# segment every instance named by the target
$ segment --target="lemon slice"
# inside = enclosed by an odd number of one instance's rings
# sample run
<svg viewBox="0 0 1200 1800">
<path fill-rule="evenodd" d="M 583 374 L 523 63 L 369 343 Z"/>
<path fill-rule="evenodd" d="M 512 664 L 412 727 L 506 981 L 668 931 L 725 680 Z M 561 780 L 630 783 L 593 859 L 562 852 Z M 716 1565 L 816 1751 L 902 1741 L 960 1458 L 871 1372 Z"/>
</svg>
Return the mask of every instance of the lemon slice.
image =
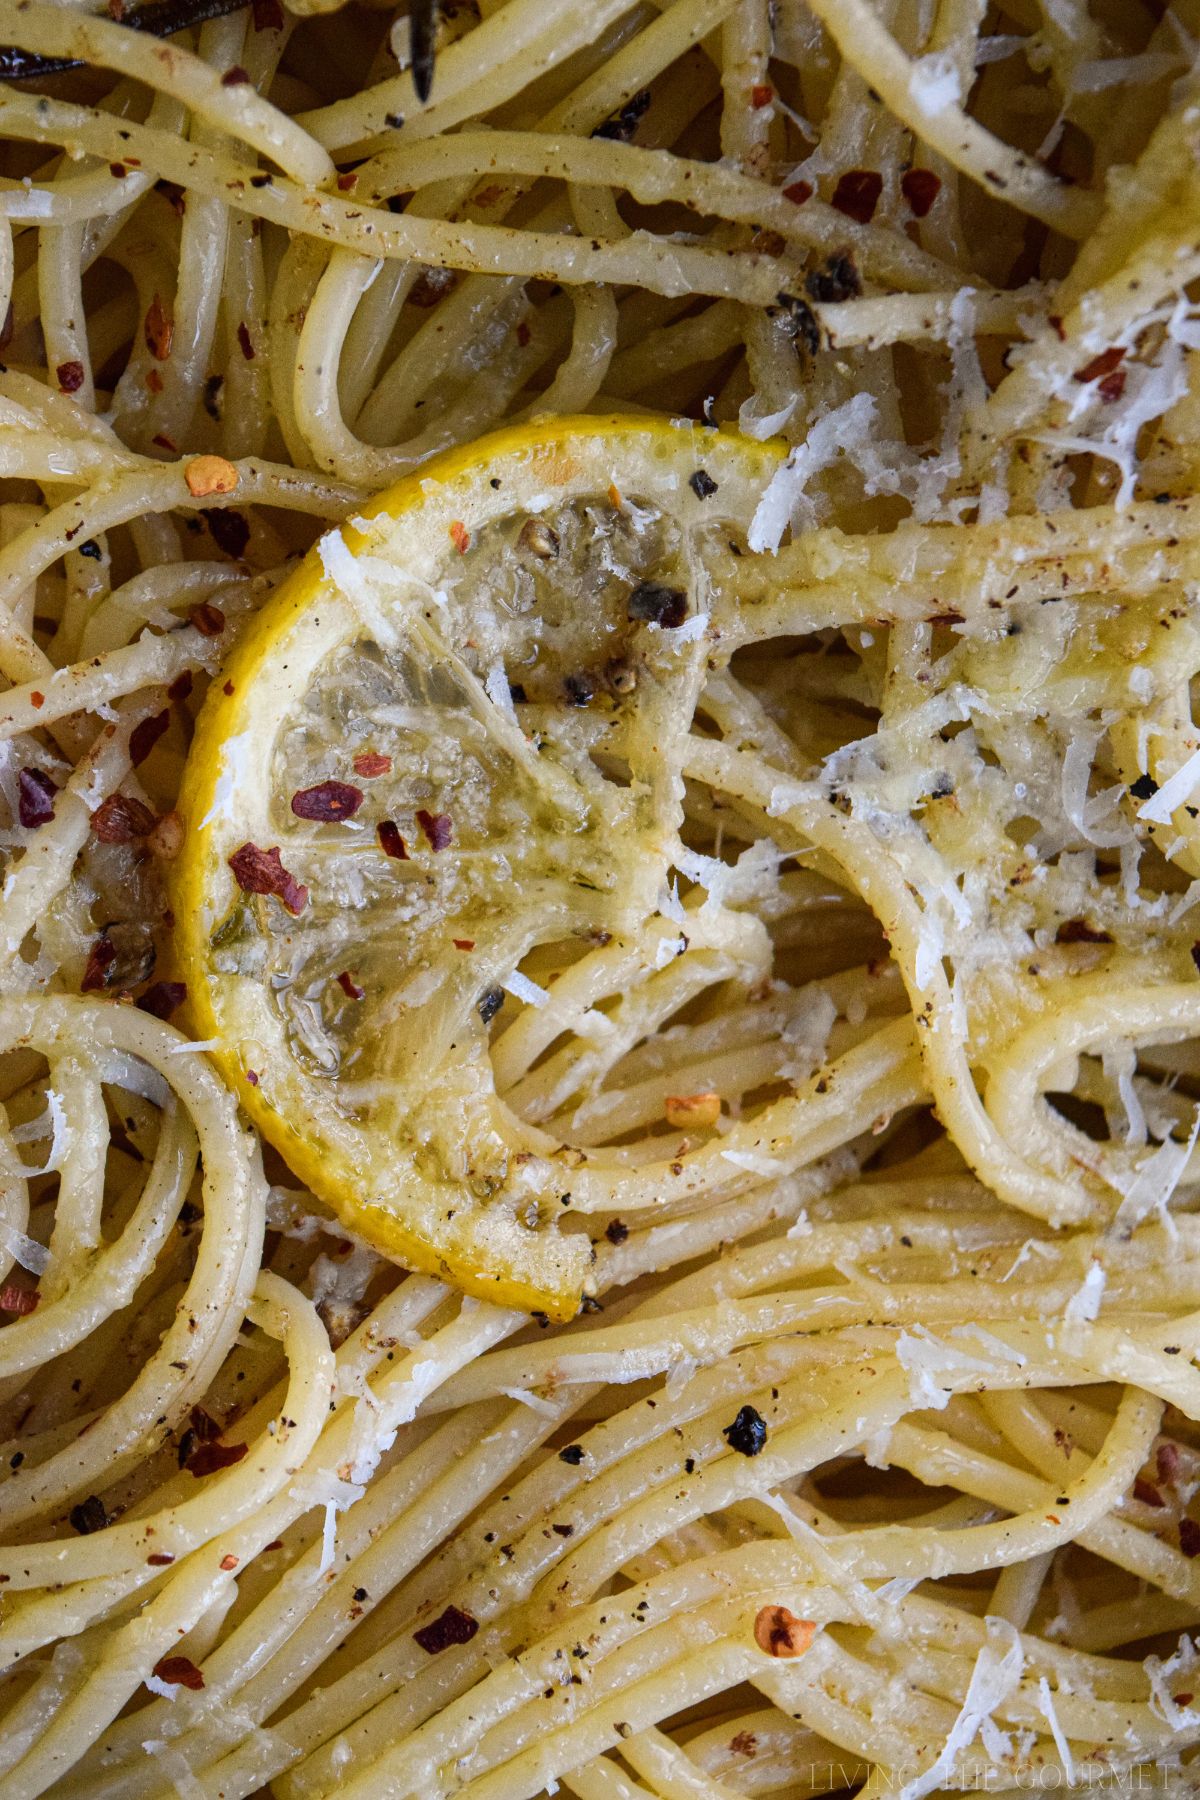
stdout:
<svg viewBox="0 0 1200 1800">
<path fill-rule="evenodd" d="M 345 1222 L 404 1261 L 484 1298 L 569 1318 L 588 1291 L 593 1252 L 588 1230 L 587 1154 L 501 1095 L 498 1068 L 512 1088 L 563 1034 L 566 1003 L 583 1040 L 617 1030 L 597 1001 L 649 977 L 688 990 L 764 966 L 759 922 L 685 932 L 660 910 L 683 819 L 682 753 L 719 630 L 720 570 L 738 550 L 779 460 L 779 449 L 706 429 L 654 420 L 586 419 L 540 423 L 504 432 L 432 463 L 376 500 L 366 516 L 327 536 L 254 622 L 213 687 L 201 716 L 180 803 L 188 828 L 174 893 L 179 955 L 197 1029 L 263 1134 Z M 667 968 L 684 950 L 694 977 Z"/>
</svg>

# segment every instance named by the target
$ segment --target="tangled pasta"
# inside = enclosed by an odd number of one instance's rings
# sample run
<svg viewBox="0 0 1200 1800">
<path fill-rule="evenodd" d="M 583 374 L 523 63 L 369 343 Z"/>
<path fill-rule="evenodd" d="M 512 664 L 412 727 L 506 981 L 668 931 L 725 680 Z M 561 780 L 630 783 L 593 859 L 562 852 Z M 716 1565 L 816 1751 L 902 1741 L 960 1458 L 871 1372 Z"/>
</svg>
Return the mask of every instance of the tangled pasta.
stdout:
<svg viewBox="0 0 1200 1800">
<path fill-rule="evenodd" d="M 0 1796 L 96 1800 L 423 1796 L 661 1800 L 1196 1789 L 1200 1731 L 1200 1060 L 1197 391 L 1200 10 L 1186 0 L 455 0 L 416 19 L 385 6 L 256 3 L 224 14 L 0 0 L 0 43 L 61 69 L 0 90 L 0 857 Z M 508 983 L 465 1005 L 508 1138 L 574 1164 L 569 1214 L 585 1307 L 560 1325 L 407 1272 L 339 1219 L 251 1129 L 188 1023 L 170 886 L 190 829 L 176 806 L 198 707 L 303 555 L 360 519 L 375 491 L 502 423 L 678 419 L 697 513 L 717 490 L 701 449 L 737 427 L 764 460 L 752 503 L 672 537 L 686 609 L 642 616 L 686 674 L 655 714 L 625 663 L 580 683 L 581 644 L 598 659 L 608 593 L 598 574 L 526 660 L 535 577 L 521 564 L 510 588 L 460 539 L 439 602 L 447 637 L 398 698 L 363 658 L 353 693 L 380 682 L 378 769 L 518 744 L 528 788 L 490 763 L 486 816 L 505 819 L 561 776 L 639 824 L 597 839 L 589 894 L 545 923 L 515 854 L 501 909 L 517 949 Z M 627 583 L 655 573 L 618 534 L 676 529 L 661 487 L 499 521 Z M 340 1015 L 305 992 L 293 1010 L 317 1095 L 338 1065 Z M 316 929 L 324 840 L 295 826 Z M 377 948 L 375 973 L 416 954 L 417 926 Z"/>
</svg>

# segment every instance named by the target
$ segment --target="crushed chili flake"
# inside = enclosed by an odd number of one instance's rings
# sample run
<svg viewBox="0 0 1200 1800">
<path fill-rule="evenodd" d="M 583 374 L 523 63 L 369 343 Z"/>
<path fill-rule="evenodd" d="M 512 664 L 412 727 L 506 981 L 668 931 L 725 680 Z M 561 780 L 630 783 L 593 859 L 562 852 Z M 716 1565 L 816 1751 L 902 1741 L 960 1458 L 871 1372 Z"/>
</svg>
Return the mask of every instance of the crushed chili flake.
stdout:
<svg viewBox="0 0 1200 1800">
<path fill-rule="evenodd" d="M 30 696 L 31 705 L 39 711 L 45 704 L 45 698 L 44 694 L 37 690 L 32 690 Z"/>
<path fill-rule="evenodd" d="M 248 841 L 230 856 L 228 862 L 238 884 L 246 892 L 276 896 L 288 911 L 296 917 L 304 911 L 308 900 L 308 889 L 300 883 L 283 867 L 278 846 L 264 850 Z"/>
<path fill-rule="evenodd" d="M 470 535 L 464 523 L 460 520 L 452 520 L 449 526 L 449 534 L 459 554 L 465 554 L 470 546 Z"/>
<path fill-rule="evenodd" d="M 170 436 L 164 433 L 156 433 L 151 441 L 156 446 L 175 454 L 178 450 L 178 445 Z"/>
<path fill-rule="evenodd" d="M 222 1557 L 219 1566 L 221 1570 L 228 1572 L 238 1567 L 240 1558 L 232 1553 L 228 1553 Z"/>
<path fill-rule="evenodd" d="M 374 752 L 367 752 L 358 754 L 353 760 L 353 772 L 363 778 L 374 778 L 390 772 L 392 768 L 392 758 L 387 755 Z"/>
<path fill-rule="evenodd" d="M 126 844 L 148 835 L 156 823 L 154 813 L 140 799 L 115 792 L 106 798 L 92 816 L 91 829 L 95 836 L 107 843 Z"/>
<path fill-rule="evenodd" d="M 691 1095 L 667 1096 L 665 1100 L 665 1115 L 667 1123 L 674 1128 L 710 1128 L 716 1124 L 720 1116 L 721 1102 L 719 1094 L 713 1091 Z"/>
<path fill-rule="evenodd" d="M 812 183 L 802 179 L 789 184 L 783 188 L 784 197 L 796 205 L 802 205 L 810 199 L 815 191 Z"/>
<path fill-rule="evenodd" d="M 921 168 L 911 168 L 904 173 L 900 183 L 901 191 L 914 216 L 919 219 L 928 215 L 941 189 L 941 180 L 933 171 Z"/>
<path fill-rule="evenodd" d="M 452 839 L 452 821 L 449 815 L 439 813 L 434 815 L 424 809 L 418 809 L 415 815 L 417 823 L 433 851 L 439 852 L 449 847 Z"/>
<path fill-rule="evenodd" d="M 250 332 L 246 322 L 240 320 L 236 330 L 236 334 L 243 359 L 248 360 L 255 360 L 255 351 Z"/>
<path fill-rule="evenodd" d="M 184 982 L 160 981 L 152 984 L 138 999 L 136 1004 L 139 1009 L 160 1020 L 167 1020 L 183 1003 L 188 992 Z"/>
<path fill-rule="evenodd" d="M 205 601 L 198 604 L 189 611 L 189 620 L 196 630 L 204 637 L 212 638 L 220 635 L 225 631 L 226 617 L 223 610 L 210 602 Z"/>
<path fill-rule="evenodd" d="M 837 182 L 831 202 L 835 209 L 863 224 L 869 223 L 874 214 L 882 192 L 882 177 L 878 172 L 867 170 L 851 170 L 842 175 Z"/>
<path fill-rule="evenodd" d="M 364 792 L 355 785 L 332 779 L 298 791 L 292 797 L 290 804 L 294 815 L 305 820 L 319 822 L 338 822 L 353 817 L 363 802 Z"/>
<path fill-rule="evenodd" d="M 185 1466 L 194 1477 L 200 1478 L 229 1467 L 241 1461 L 248 1453 L 248 1445 L 244 1443 L 234 1444 L 224 1444 L 217 1442 L 204 1442 L 199 1445 L 187 1459 Z"/>
<path fill-rule="evenodd" d="M 1184 1517 L 1179 1522 L 1178 1533 L 1181 1552 L 1190 1559 L 1195 1558 L 1200 1552 L 1200 1524 L 1188 1517 Z"/>
<path fill-rule="evenodd" d="M 83 386 L 85 378 L 83 364 L 75 359 L 58 365 L 56 369 L 56 378 L 61 391 L 67 394 L 74 394 Z"/>
<path fill-rule="evenodd" d="M 629 1227 L 619 1218 L 610 1221 L 605 1230 L 605 1237 L 610 1244 L 617 1246 L 626 1241 L 629 1235 Z"/>
<path fill-rule="evenodd" d="M 1067 336 L 1063 319 L 1061 315 L 1051 314 L 1048 317 L 1048 322 L 1055 332 L 1060 341 L 1065 341 Z"/>
<path fill-rule="evenodd" d="M 146 314 L 144 324 L 144 335 L 147 348 L 156 361 L 168 361 L 172 349 L 174 326 L 172 316 L 166 309 L 160 295 L 156 291 Z"/>
<path fill-rule="evenodd" d="M 192 497 L 205 498 L 213 494 L 222 494 L 236 491 L 240 478 L 236 466 L 225 458 L 213 455 L 201 455 L 190 459 L 184 470 L 186 484 Z"/>
<path fill-rule="evenodd" d="M 346 192 L 352 191 L 357 186 L 358 176 L 356 172 L 343 172 L 338 175 L 336 184 L 339 191 Z"/>
<path fill-rule="evenodd" d="M 610 483 L 606 491 L 608 500 L 613 507 L 618 510 L 622 509 L 623 502 L 621 492 L 615 483 Z"/>
<path fill-rule="evenodd" d="M 140 721 L 131 731 L 129 743 L 131 762 L 136 767 L 145 761 L 169 727 L 170 715 L 167 709 Z"/>
<path fill-rule="evenodd" d="M 54 801 L 59 791 L 55 783 L 40 769 L 27 766 L 20 769 L 18 777 L 18 814 L 21 825 L 29 829 L 36 828 L 54 820 Z"/>
<path fill-rule="evenodd" d="M 347 997 L 355 1001 L 361 1001 L 365 996 L 365 990 L 356 984 L 350 972 L 344 970 L 336 978 L 338 984 Z"/>
<path fill-rule="evenodd" d="M 732 1753 L 752 1758 L 756 1755 L 757 1745 L 757 1738 L 755 1734 L 747 1730 L 742 1730 L 732 1737 L 729 1744 L 729 1748 Z"/>
<path fill-rule="evenodd" d="M 193 690 L 193 677 L 191 671 L 184 669 L 166 689 L 168 699 L 175 703 L 182 703 L 189 698 Z"/>
<path fill-rule="evenodd" d="M 746 1404 L 741 1407 L 731 1424 L 722 1429 L 722 1434 L 733 1450 L 747 1457 L 757 1456 L 764 1448 L 767 1442 L 768 1430 L 766 1422 L 761 1415 L 753 1406 Z"/>
<path fill-rule="evenodd" d="M 157 369 L 151 368 L 147 373 L 145 379 L 146 385 L 149 391 L 157 395 L 162 393 L 164 389 L 162 377 Z"/>
<path fill-rule="evenodd" d="M 162 1682 L 182 1686 L 194 1691 L 198 1691 L 204 1688 L 205 1684 L 201 1670 L 188 1658 L 180 1655 L 165 1656 L 154 1666 L 153 1675 Z"/>
<path fill-rule="evenodd" d="M 475 940 L 464 938 L 454 938 L 452 941 L 455 947 L 462 951 L 472 951 L 475 947 Z"/>
<path fill-rule="evenodd" d="M 816 1632 L 815 1622 L 798 1618 L 787 1607 L 780 1605 L 767 1605 L 758 1610 L 754 1623 L 754 1638 L 759 1648 L 772 1657 L 790 1659 L 798 1657 L 808 1651 Z"/>
<path fill-rule="evenodd" d="M 397 860 L 409 860 L 409 855 L 405 841 L 394 821 L 386 819 L 378 823 L 376 835 L 379 845 L 386 855 Z"/>
<path fill-rule="evenodd" d="M 437 1654 L 449 1647 L 466 1645 L 478 1632 L 478 1621 L 468 1613 L 452 1605 L 446 1608 L 438 1617 L 412 1633 L 416 1641 L 429 1655 Z"/>
<path fill-rule="evenodd" d="M 1072 379 L 1078 383 L 1083 384 L 1108 376 L 1116 370 L 1124 359 L 1126 352 L 1123 347 L 1113 346 L 1101 352 L 1073 374 Z"/>
<path fill-rule="evenodd" d="M 259 1086 L 259 1077 L 257 1072 L 253 1070 L 247 1070 L 245 1076 L 247 1083 L 253 1087 Z"/>
<path fill-rule="evenodd" d="M 1181 1455 L 1178 1447 L 1173 1441 L 1167 1440 L 1158 1445 L 1156 1453 L 1156 1469 L 1160 1481 L 1170 1484 L 1176 1482 L 1181 1466 Z"/>
<path fill-rule="evenodd" d="M 227 88 L 246 84 L 251 80 L 244 67 L 234 64 L 221 76 L 221 85 Z"/>
<path fill-rule="evenodd" d="M 1124 391 L 1126 383 L 1126 370 L 1120 369 L 1105 377 L 1098 383 L 1097 391 L 1102 400 L 1108 403 L 1112 403 L 1120 399 Z"/>
<path fill-rule="evenodd" d="M 116 947 L 108 936 L 102 933 L 90 947 L 81 981 L 81 992 L 101 991 L 107 986 L 111 977 L 110 973 L 117 956 Z"/>
<path fill-rule="evenodd" d="M 100 1498 L 93 1494 L 71 1508 L 68 1517 L 71 1525 L 75 1531 L 81 1535 L 90 1535 L 105 1529 L 111 1524 L 112 1520 Z"/>
<path fill-rule="evenodd" d="M 1142 1477 L 1136 1477 L 1133 1486 L 1133 1497 L 1141 1503 L 1156 1509 L 1162 1509 L 1166 1504 L 1163 1497 L 1155 1485 Z"/>
<path fill-rule="evenodd" d="M 774 88 L 769 84 L 764 83 L 753 85 L 750 90 L 750 99 L 752 108 L 759 111 L 769 105 L 774 97 Z"/>
<path fill-rule="evenodd" d="M 27 1316 L 35 1311 L 40 1301 L 40 1294 L 37 1290 L 23 1288 L 14 1283 L 6 1283 L 0 1290 L 0 1311 L 18 1316 Z"/>
<path fill-rule="evenodd" d="M 520 321 L 517 326 L 516 331 L 517 342 L 522 347 L 526 347 L 530 342 L 532 337 L 532 333 L 528 323 L 524 321 Z"/>
<path fill-rule="evenodd" d="M 236 559 L 243 557 L 249 541 L 250 533 L 249 523 L 242 513 L 232 508 L 205 508 L 201 514 L 215 543 L 226 554 Z"/>
<path fill-rule="evenodd" d="M 146 1559 L 148 1565 L 162 1567 L 171 1565 L 175 1559 L 174 1554 L 163 1552 L 155 1552 L 148 1555 Z"/>
</svg>

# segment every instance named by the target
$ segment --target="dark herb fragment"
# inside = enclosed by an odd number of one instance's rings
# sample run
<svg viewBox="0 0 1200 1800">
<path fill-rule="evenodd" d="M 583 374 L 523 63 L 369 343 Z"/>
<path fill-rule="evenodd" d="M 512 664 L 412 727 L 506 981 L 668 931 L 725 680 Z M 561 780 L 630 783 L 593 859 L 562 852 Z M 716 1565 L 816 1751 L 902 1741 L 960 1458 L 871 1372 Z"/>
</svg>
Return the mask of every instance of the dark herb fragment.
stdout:
<svg viewBox="0 0 1200 1800">
<path fill-rule="evenodd" d="M 83 1501 L 78 1503 L 69 1510 L 69 1521 L 74 1530 L 82 1535 L 89 1535 L 102 1530 L 111 1524 L 112 1520 L 100 1498 L 95 1495 L 90 1495 Z"/>
<path fill-rule="evenodd" d="M 766 1445 L 768 1430 L 766 1422 L 754 1407 L 747 1404 L 741 1407 L 732 1423 L 723 1429 L 722 1434 L 733 1450 L 748 1457 L 757 1456 Z"/>
<path fill-rule="evenodd" d="M 697 498 L 703 500 L 708 498 L 718 491 L 718 484 L 705 469 L 696 469 L 689 478 L 689 485 Z"/>
<path fill-rule="evenodd" d="M 243 1443 L 230 1445 L 217 1442 L 201 1442 L 188 1458 L 185 1464 L 188 1470 L 195 1478 L 201 1478 L 240 1462 L 248 1453 L 248 1445 Z"/>
<path fill-rule="evenodd" d="M 777 296 L 777 302 L 787 315 L 787 321 L 791 336 L 797 345 L 804 348 L 810 355 L 816 355 L 820 347 L 820 330 L 815 316 L 805 299 L 781 291 Z"/>
<path fill-rule="evenodd" d="M 1148 800 L 1158 792 L 1159 784 L 1149 773 L 1142 773 L 1129 787 L 1129 792 L 1132 797 L 1142 801 Z"/>
<path fill-rule="evenodd" d="M 208 508 L 201 510 L 201 514 L 215 543 L 225 554 L 240 560 L 246 549 L 250 534 L 249 523 L 243 514 L 234 509 Z"/>
<path fill-rule="evenodd" d="M 558 1453 L 559 1459 L 572 1466 L 578 1466 L 584 1460 L 585 1452 L 582 1446 L 578 1444 L 571 1444 L 561 1449 Z"/>
<path fill-rule="evenodd" d="M 683 590 L 653 581 L 643 581 L 630 594 L 627 609 L 629 618 L 654 624 L 667 629 L 675 629 L 682 625 L 688 614 L 687 598 Z"/>
<path fill-rule="evenodd" d="M 822 267 L 813 271 L 806 277 L 805 288 L 810 298 L 821 304 L 836 304 L 858 297 L 862 291 L 862 282 L 852 254 L 848 251 L 839 251 L 828 257 Z"/>
<path fill-rule="evenodd" d="M 505 995 L 503 989 L 496 987 L 486 991 L 477 1002 L 477 1011 L 484 1025 L 488 1025 L 498 1013 L 504 1004 Z"/>
<path fill-rule="evenodd" d="M 592 137 L 628 143 L 634 135 L 651 102 L 651 94 L 647 88 L 636 93 L 618 110 L 593 130 Z"/>
</svg>

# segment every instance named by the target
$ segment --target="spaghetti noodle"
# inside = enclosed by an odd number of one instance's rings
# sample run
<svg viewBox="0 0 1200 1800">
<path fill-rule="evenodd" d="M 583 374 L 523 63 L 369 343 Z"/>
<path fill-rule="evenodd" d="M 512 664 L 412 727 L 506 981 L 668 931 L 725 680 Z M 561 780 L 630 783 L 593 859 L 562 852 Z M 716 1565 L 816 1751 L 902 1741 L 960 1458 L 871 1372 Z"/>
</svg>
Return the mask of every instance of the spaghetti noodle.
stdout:
<svg viewBox="0 0 1200 1800">
<path fill-rule="evenodd" d="M 1200 1781 L 1200 1036 L 1197 407 L 1200 145 L 1193 0 L 456 0 L 431 10 L 268 0 L 157 36 L 85 1 L 0 0 L 0 44 L 68 68 L 0 91 L 0 855 L 0 1796 L 127 1800 L 465 1795 L 466 1800 L 718 1800 L 1096 1789 L 1192 1794 Z M 476 705 L 469 737 L 428 633 L 419 706 L 360 645 L 354 692 L 380 684 L 375 759 L 451 784 L 497 732 L 526 759 L 528 787 L 484 782 L 490 818 L 569 778 L 640 821 L 601 847 L 623 882 L 624 926 L 543 931 L 517 878 L 503 901 L 531 945 L 473 1011 L 491 1095 L 516 1133 L 575 1160 L 563 1223 L 588 1250 L 585 1308 L 561 1325 L 405 1271 L 304 1187 L 187 1030 L 170 883 L 193 829 L 177 807 L 197 709 L 306 551 L 385 553 L 363 512 L 376 490 L 502 424 L 605 446 L 685 441 L 691 500 L 583 486 L 438 540 L 454 575 L 435 594 Z M 688 607 L 644 599 L 640 622 L 691 683 L 649 726 L 628 664 L 584 684 L 572 659 L 616 578 L 652 584 L 649 542 L 678 554 Z M 739 516 L 702 460 L 733 426 L 763 458 L 753 501 Z M 340 1047 L 324 999 L 285 997 L 297 1059 Z M 531 600 L 556 581 L 569 602 L 521 676 Z M 339 694 L 317 673 L 305 744 L 327 749 Z M 374 1103 L 393 1071 L 336 1067 L 344 1105 Z M 398 984 L 426 913 L 378 954 Z M 535 526 L 510 588 L 491 550 Z M 553 840 L 532 802 L 516 849 Z"/>
</svg>

